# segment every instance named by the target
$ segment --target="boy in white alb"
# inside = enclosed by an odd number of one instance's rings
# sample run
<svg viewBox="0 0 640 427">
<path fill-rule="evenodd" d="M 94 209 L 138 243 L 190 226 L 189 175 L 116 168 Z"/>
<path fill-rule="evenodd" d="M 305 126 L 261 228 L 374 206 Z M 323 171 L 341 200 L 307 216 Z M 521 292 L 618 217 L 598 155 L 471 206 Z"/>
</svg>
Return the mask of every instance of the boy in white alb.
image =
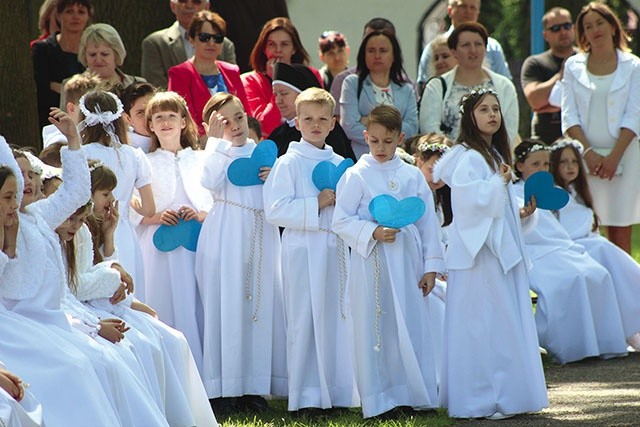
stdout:
<svg viewBox="0 0 640 427">
<path fill-rule="evenodd" d="M 344 159 L 335 153 L 324 141 L 336 122 L 333 113 L 335 102 L 328 92 L 317 88 L 310 88 L 299 94 L 296 100 L 296 126 L 302 134 L 302 141 L 290 143 L 287 153 L 278 159 L 264 186 L 264 204 L 267 221 L 285 228 L 282 238 L 282 268 L 287 329 L 287 349 L 289 388 L 288 410 L 293 411 L 304 408 L 354 407 L 359 405 L 349 344 L 352 338 L 346 286 L 348 251 L 345 244 L 330 230 L 336 193 L 330 189 L 319 190 L 313 183 L 312 173 L 318 162 L 327 161 L 337 165 Z"/>
</svg>

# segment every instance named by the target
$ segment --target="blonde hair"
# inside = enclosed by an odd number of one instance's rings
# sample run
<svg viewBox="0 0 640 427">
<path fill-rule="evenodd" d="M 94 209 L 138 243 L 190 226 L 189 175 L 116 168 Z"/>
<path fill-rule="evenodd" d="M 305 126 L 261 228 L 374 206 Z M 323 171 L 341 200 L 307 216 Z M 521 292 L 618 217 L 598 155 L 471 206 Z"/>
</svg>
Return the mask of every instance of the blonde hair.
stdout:
<svg viewBox="0 0 640 427">
<path fill-rule="evenodd" d="M 180 141 L 182 148 L 195 147 L 198 140 L 198 134 L 197 127 L 188 110 L 185 100 L 178 94 L 172 91 L 156 92 L 149 101 L 147 105 L 145 113 L 147 130 L 151 136 L 151 145 L 149 151 L 153 153 L 160 145 L 157 136 L 150 128 L 150 124 L 152 115 L 159 112 L 168 111 L 179 113 L 186 123 L 185 128 L 181 130 Z"/>
<path fill-rule="evenodd" d="M 303 91 L 296 97 L 295 104 L 296 114 L 299 114 L 299 106 L 304 103 L 314 103 L 328 108 L 332 112 L 334 111 L 336 103 L 334 98 L 332 97 L 330 93 L 323 89 L 312 87 Z"/>
<path fill-rule="evenodd" d="M 66 81 L 63 88 L 66 101 L 77 105 L 81 97 L 88 92 L 102 86 L 101 85 L 102 81 L 97 75 L 91 72 L 86 72 L 74 75 Z"/>
<path fill-rule="evenodd" d="M 86 67 L 87 66 L 86 55 L 86 49 L 88 44 L 104 44 L 113 49 L 115 56 L 117 66 L 122 66 L 123 63 L 126 56 L 126 50 L 119 34 L 115 28 L 110 25 L 103 23 L 98 23 L 89 26 L 85 29 L 81 37 L 78 53 L 78 59 L 80 63 Z"/>
</svg>

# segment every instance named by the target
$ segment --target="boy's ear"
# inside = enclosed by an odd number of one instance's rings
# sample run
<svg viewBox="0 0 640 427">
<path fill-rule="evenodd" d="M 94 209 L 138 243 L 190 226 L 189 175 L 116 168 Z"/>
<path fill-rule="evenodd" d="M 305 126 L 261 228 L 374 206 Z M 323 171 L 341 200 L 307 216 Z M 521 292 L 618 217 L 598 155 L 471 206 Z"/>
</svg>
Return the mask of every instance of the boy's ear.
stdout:
<svg viewBox="0 0 640 427">
<path fill-rule="evenodd" d="M 401 146 L 404 141 L 405 137 L 405 132 L 402 132 L 402 130 L 399 134 L 398 143 L 397 141 L 397 146 Z"/>
<path fill-rule="evenodd" d="M 333 130 L 335 128 L 336 120 L 335 116 L 332 116 L 331 123 L 330 131 L 331 130 Z"/>
<path fill-rule="evenodd" d="M 78 107 L 73 103 L 71 102 L 67 102 L 66 105 L 66 112 L 71 116 L 73 116 L 76 111 Z"/>
<path fill-rule="evenodd" d="M 295 128 L 299 131 L 300 131 L 299 120 L 298 116 L 296 115 L 294 118 Z"/>
<path fill-rule="evenodd" d="M 369 136 L 366 129 L 364 130 L 363 131 L 363 135 L 365 139 L 365 142 L 368 143 L 369 141 Z"/>
<path fill-rule="evenodd" d="M 516 170 L 521 173 L 524 171 L 522 171 L 523 165 L 523 163 L 521 162 L 516 162 L 515 165 Z"/>
</svg>

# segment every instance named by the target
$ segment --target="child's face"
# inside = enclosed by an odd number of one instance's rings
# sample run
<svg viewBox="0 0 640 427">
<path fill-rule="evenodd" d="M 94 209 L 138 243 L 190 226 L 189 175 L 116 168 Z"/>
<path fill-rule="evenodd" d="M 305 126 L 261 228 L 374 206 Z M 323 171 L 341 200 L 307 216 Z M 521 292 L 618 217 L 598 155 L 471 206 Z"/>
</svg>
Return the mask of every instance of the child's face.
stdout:
<svg viewBox="0 0 640 427">
<path fill-rule="evenodd" d="M 149 127 L 159 140 L 161 147 L 166 148 L 171 144 L 179 143 L 182 130 L 186 127 L 186 119 L 178 112 L 167 110 L 153 113 L 149 119 Z"/>
<path fill-rule="evenodd" d="M 326 138 L 335 125 L 335 119 L 333 116 L 333 112 L 328 106 L 314 102 L 304 102 L 299 104 L 298 109 L 298 114 L 295 119 L 296 128 L 300 131 L 304 140 L 319 148 L 323 148 L 325 143 Z"/>
<path fill-rule="evenodd" d="M 83 212 L 73 214 L 64 222 L 58 227 L 55 230 L 59 237 L 63 241 L 69 241 L 73 239 L 75 235 L 91 212 L 91 208 L 85 208 Z"/>
<path fill-rule="evenodd" d="M 434 154 L 426 160 L 421 160 L 421 158 L 417 156 L 417 162 L 416 164 L 424 175 L 427 182 L 432 191 L 435 191 L 441 188 L 445 185 L 443 181 L 434 182 L 433 177 L 433 168 L 436 162 L 439 160 L 440 156 Z"/>
<path fill-rule="evenodd" d="M 522 174 L 522 179 L 525 181 L 533 174 L 540 171 L 549 171 L 549 163 L 550 155 L 548 151 L 544 150 L 545 151 L 536 151 L 528 154 L 524 161 L 519 161 L 516 165 L 517 170 Z"/>
<path fill-rule="evenodd" d="M 502 117 L 501 118 L 500 106 L 497 99 L 494 95 L 488 94 L 474 107 L 473 114 L 478 131 L 484 139 L 490 139 L 500 128 Z"/>
<path fill-rule="evenodd" d="M 13 176 L 8 176 L 0 189 L 0 208 L 1 212 L 4 217 L 3 220 L 5 228 L 6 227 L 13 225 L 16 220 L 18 207 L 17 200 L 17 179 Z"/>
<path fill-rule="evenodd" d="M 227 123 L 226 124 L 224 129 L 223 138 L 231 142 L 235 146 L 241 146 L 245 144 L 249 134 L 249 130 L 248 126 L 247 117 L 242 105 L 239 101 L 233 100 L 234 101 L 228 102 L 219 109 L 217 113 L 223 116 Z"/>
<path fill-rule="evenodd" d="M 275 98 L 276 105 L 280 112 L 283 118 L 287 120 L 291 120 L 296 116 L 295 105 L 295 100 L 299 94 L 297 92 L 285 85 L 279 84 L 278 83 L 273 85 L 273 91 Z"/>
<path fill-rule="evenodd" d="M 324 53 L 320 53 L 320 58 L 327 66 L 331 71 L 337 70 L 340 71 L 346 69 L 348 64 L 349 55 L 350 51 L 349 46 L 341 47 L 335 45 L 332 49 Z"/>
<path fill-rule="evenodd" d="M 94 204 L 93 215 L 99 218 L 103 218 L 107 214 L 109 210 L 112 206 L 115 199 L 111 190 L 102 189 L 104 190 L 96 190 L 92 195 L 92 200 Z"/>
<path fill-rule="evenodd" d="M 574 181 L 578 176 L 580 170 L 581 164 L 580 165 L 581 160 L 577 158 L 574 152 L 571 148 L 568 147 L 563 149 L 561 155 L 558 170 L 559 175 L 561 180 L 564 185 L 568 185 Z"/>
<path fill-rule="evenodd" d="M 404 138 L 404 133 L 390 130 L 378 123 L 371 123 L 364 132 L 365 139 L 369 147 L 370 153 L 379 163 L 383 163 L 394 158 L 396 147 L 400 145 Z"/>
<path fill-rule="evenodd" d="M 30 204 L 35 201 L 36 192 L 34 188 L 34 173 L 32 170 L 30 162 L 26 158 L 20 157 L 16 159 L 16 160 L 20 168 L 23 178 L 24 182 L 23 195 L 22 201 L 21 208 L 24 208 Z"/>
<path fill-rule="evenodd" d="M 145 136 L 150 136 L 146 126 L 146 117 L 145 113 L 146 107 L 152 95 L 146 95 L 135 100 L 129 112 L 126 116 L 128 122 L 133 128 L 135 133 Z"/>
</svg>

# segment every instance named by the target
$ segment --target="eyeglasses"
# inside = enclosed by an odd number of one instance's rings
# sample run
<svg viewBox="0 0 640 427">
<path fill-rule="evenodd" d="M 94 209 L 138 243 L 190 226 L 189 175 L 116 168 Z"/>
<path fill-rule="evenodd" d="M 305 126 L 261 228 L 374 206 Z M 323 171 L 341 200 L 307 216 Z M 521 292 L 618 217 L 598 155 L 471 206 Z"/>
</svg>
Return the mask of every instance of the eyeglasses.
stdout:
<svg viewBox="0 0 640 427">
<path fill-rule="evenodd" d="M 224 40 L 224 35 L 220 34 L 213 34 L 201 32 L 197 36 L 200 42 L 205 43 L 212 39 L 217 44 L 222 44 Z"/>
<path fill-rule="evenodd" d="M 566 30 L 570 30 L 573 26 L 573 23 L 569 22 L 565 22 L 567 23 L 553 25 L 547 28 L 547 30 L 552 32 L 555 33 L 559 32 L 562 29 Z"/>
</svg>

